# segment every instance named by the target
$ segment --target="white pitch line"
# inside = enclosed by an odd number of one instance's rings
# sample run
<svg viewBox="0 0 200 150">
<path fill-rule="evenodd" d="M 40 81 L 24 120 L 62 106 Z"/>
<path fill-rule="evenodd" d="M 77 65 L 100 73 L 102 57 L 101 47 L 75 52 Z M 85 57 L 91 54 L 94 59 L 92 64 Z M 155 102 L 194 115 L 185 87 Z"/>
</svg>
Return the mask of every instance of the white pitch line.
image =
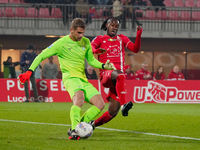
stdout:
<svg viewBox="0 0 200 150">
<path fill-rule="evenodd" d="M 25 110 L 31 110 L 29 109 L 0 109 L 0 111 L 3 110 L 3 111 L 6 110 L 20 110 L 18 111 Z M 49 110 L 47 109 L 36 109 L 39 110 Z"/>
<path fill-rule="evenodd" d="M 124 132 L 128 132 L 130 133 L 141 134 L 154 136 L 167 137 L 180 139 L 191 140 L 195 140 L 200 141 L 200 138 L 184 137 L 179 136 L 167 135 L 161 134 L 151 133 L 139 132 L 137 131 L 123 130 L 111 128 L 97 127 L 98 129 L 107 130 L 113 131 Z M 12 120 L 0 119 L 0 121 L 5 122 L 16 122 L 20 123 L 35 124 L 43 124 L 47 125 L 60 126 L 72 126 L 68 124 L 58 124 L 50 123 L 34 122 L 24 121 Z"/>
</svg>

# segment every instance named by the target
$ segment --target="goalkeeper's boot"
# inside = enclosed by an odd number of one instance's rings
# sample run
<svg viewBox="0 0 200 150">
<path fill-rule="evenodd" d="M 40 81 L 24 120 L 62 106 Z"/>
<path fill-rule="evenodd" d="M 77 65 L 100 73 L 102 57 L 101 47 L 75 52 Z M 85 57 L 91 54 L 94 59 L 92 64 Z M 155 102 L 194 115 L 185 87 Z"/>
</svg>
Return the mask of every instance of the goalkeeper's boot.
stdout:
<svg viewBox="0 0 200 150">
<path fill-rule="evenodd" d="M 93 131 L 95 128 L 94 122 L 96 122 L 94 120 L 90 121 L 89 124 L 93 127 Z"/>
<path fill-rule="evenodd" d="M 128 111 L 132 108 L 133 104 L 132 102 L 129 102 L 121 106 L 122 115 L 124 116 L 128 116 Z"/>
<path fill-rule="evenodd" d="M 71 127 L 68 131 L 68 136 L 71 136 Z"/>
<path fill-rule="evenodd" d="M 71 136 L 70 134 L 69 139 L 74 140 L 79 140 L 80 138 L 80 136 L 74 131 L 76 130 L 72 130 L 71 132 Z"/>
</svg>

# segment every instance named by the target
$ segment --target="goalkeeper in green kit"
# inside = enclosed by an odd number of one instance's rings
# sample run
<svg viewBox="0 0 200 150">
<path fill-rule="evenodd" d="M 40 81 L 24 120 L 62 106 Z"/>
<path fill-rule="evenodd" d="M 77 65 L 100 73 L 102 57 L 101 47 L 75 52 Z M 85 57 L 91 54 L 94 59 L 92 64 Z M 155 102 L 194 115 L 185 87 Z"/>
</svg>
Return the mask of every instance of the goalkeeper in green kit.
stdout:
<svg viewBox="0 0 200 150">
<path fill-rule="evenodd" d="M 93 55 L 91 46 L 90 42 L 88 38 L 84 37 L 84 33 L 86 28 L 85 22 L 80 18 L 76 18 L 71 22 L 70 34 L 63 37 L 54 42 L 54 43 L 42 51 L 35 59 L 27 72 L 22 74 L 18 78 L 20 83 L 24 84 L 30 77 L 33 72 L 40 63 L 40 62 L 49 57 L 53 55 L 57 55 L 62 73 L 62 80 L 66 90 L 68 91 L 73 102 L 73 106 L 72 106 L 70 111 L 71 127 L 68 132 L 69 139 L 79 140 L 80 138 L 75 131 L 76 125 L 80 122 L 89 122 L 95 118 L 101 111 L 105 105 L 103 99 L 97 89 L 93 87 L 93 85 L 89 83 L 86 77 L 85 72 L 85 57 L 90 65 L 96 68 L 100 68 L 110 70 L 115 70 L 114 65 L 108 61 L 104 64 L 95 59 Z M 81 116 L 81 108 L 85 101 L 93 105 Z"/>
</svg>

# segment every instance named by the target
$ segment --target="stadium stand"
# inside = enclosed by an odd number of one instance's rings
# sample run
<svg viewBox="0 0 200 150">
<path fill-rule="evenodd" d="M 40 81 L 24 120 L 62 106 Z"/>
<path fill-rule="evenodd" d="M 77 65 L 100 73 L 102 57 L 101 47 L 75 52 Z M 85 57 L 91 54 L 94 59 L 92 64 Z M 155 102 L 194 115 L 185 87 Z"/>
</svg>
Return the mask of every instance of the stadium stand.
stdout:
<svg viewBox="0 0 200 150">
<path fill-rule="evenodd" d="M 200 11 L 192 11 L 192 19 L 195 20 L 199 20 L 200 18 Z"/>
<path fill-rule="evenodd" d="M 148 19 L 155 19 L 156 18 L 156 14 L 154 10 L 146 10 L 145 18 L 146 17 Z"/>
<path fill-rule="evenodd" d="M 123 5 L 126 1 L 127 0 L 121 0 L 121 2 Z"/>
<path fill-rule="evenodd" d="M 164 0 L 164 2 L 163 2 L 166 6 L 167 7 L 172 7 L 173 5 L 172 6 L 172 1 L 170 0 Z"/>
<path fill-rule="evenodd" d="M 157 13 L 157 18 L 160 19 L 167 19 L 167 14 L 165 10 L 161 11 L 160 9 Z"/>
<path fill-rule="evenodd" d="M 185 3 L 185 7 L 195 7 L 194 1 L 192 0 L 186 0 Z"/>
<path fill-rule="evenodd" d="M 0 3 L 8 3 L 8 0 L 0 0 Z"/>
<path fill-rule="evenodd" d="M 103 14 L 103 9 L 99 9 L 99 16 L 102 16 Z"/>
<path fill-rule="evenodd" d="M 183 20 L 189 20 L 190 18 L 190 12 L 188 11 L 181 11 L 180 14 L 180 18 Z"/>
<path fill-rule="evenodd" d="M 23 7 L 16 7 L 15 10 L 15 17 L 25 17 L 26 16 L 25 12 L 25 8 Z"/>
<path fill-rule="evenodd" d="M 179 18 L 178 11 L 169 11 L 168 14 L 168 18 L 174 20 L 178 19 Z"/>
<path fill-rule="evenodd" d="M 14 17 L 14 15 L 12 7 L 4 7 L 3 10 L 2 15 L 6 17 Z"/>
<path fill-rule="evenodd" d="M 19 0 L 9 0 L 9 3 L 21 3 L 21 1 Z"/>
<path fill-rule="evenodd" d="M 37 9 L 33 7 L 29 7 L 28 9 L 27 7 L 27 17 L 37 17 L 38 15 Z"/>
<path fill-rule="evenodd" d="M 52 8 L 51 15 L 53 18 L 62 18 L 62 13 L 60 9 L 61 8 Z"/>
<path fill-rule="evenodd" d="M 96 9 L 94 8 L 90 8 L 90 13 L 93 19 L 94 18 L 98 18 L 98 13 Z"/>
<path fill-rule="evenodd" d="M 200 7 L 200 0 L 197 0 L 196 3 L 196 7 Z"/>
<path fill-rule="evenodd" d="M 39 17 L 44 18 L 49 18 L 50 17 L 49 10 L 48 8 L 39 8 Z"/>
<path fill-rule="evenodd" d="M 144 17 L 144 13 L 143 10 L 139 9 L 136 9 L 135 11 L 137 18 L 142 19 Z"/>
<path fill-rule="evenodd" d="M 173 6 L 176 7 L 184 7 L 184 5 L 183 0 L 174 0 Z"/>
<path fill-rule="evenodd" d="M 135 10 L 137 17 L 143 20 L 147 19 L 150 20 L 161 19 L 159 20 L 166 19 L 171 19 L 176 20 L 174 19 L 180 20 L 180 19 L 184 20 L 193 19 L 197 19 L 197 13 L 199 11 L 198 8 L 194 8 L 196 5 L 196 7 L 200 7 L 200 0 L 173 0 L 165 0 L 164 2 L 169 8 L 163 11 L 159 10 L 157 12 L 152 9 L 155 9 L 151 6 L 148 8 L 143 8 L 137 9 Z M 14 17 L 12 16 L 21 17 L 30 17 L 49 18 L 62 18 L 62 12 L 60 8 L 58 6 L 54 5 L 48 5 L 44 7 L 43 5 L 32 4 L 24 5 L 22 1 L 18 0 L 0 0 L 0 3 L 6 3 L 6 5 L 1 5 L 1 10 L 2 14 L 0 14 L 0 17 L 4 16 L 9 17 Z M 90 15 L 93 19 L 102 18 L 107 18 L 107 17 L 112 15 L 112 9 L 109 14 L 108 14 L 104 12 L 109 10 L 98 7 L 92 6 L 90 9 Z M 23 4 L 19 4 L 15 5 L 15 3 L 19 3 L 20 2 Z M 175 7 L 181 7 L 176 9 Z M 189 7 L 193 8 L 191 9 L 187 8 Z M 192 11 L 198 11 L 193 13 Z M 182 11 L 187 11 L 185 12 L 180 12 Z M 198 18 L 199 21 L 200 19 L 200 18 Z M 126 18 L 129 19 L 131 18 Z"/>
</svg>

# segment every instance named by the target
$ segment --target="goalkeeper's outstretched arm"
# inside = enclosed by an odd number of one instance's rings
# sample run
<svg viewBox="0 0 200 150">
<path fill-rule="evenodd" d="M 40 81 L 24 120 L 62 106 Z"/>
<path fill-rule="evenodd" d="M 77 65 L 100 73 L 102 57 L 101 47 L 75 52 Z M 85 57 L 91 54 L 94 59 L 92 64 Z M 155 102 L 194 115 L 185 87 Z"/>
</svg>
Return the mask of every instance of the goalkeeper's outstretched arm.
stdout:
<svg viewBox="0 0 200 150">
<path fill-rule="evenodd" d="M 35 58 L 33 62 L 29 68 L 28 71 L 27 71 L 24 73 L 19 75 L 18 78 L 19 82 L 22 84 L 23 84 L 28 80 L 29 80 L 30 77 L 40 63 L 42 61 L 48 57 L 49 56 L 45 57 L 47 56 L 40 54 L 42 55 L 39 55 Z"/>
<path fill-rule="evenodd" d="M 35 70 L 40 64 L 43 60 L 51 56 L 56 55 L 59 53 L 59 49 L 60 45 L 58 41 L 57 43 L 54 43 L 54 45 L 50 47 L 49 47 L 44 50 L 35 58 L 33 62 L 29 68 L 27 72 L 24 73 L 19 75 L 18 78 L 19 82 L 22 84 L 23 84 L 28 80 L 29 80 L 30 77 Z"/>
</svg>

